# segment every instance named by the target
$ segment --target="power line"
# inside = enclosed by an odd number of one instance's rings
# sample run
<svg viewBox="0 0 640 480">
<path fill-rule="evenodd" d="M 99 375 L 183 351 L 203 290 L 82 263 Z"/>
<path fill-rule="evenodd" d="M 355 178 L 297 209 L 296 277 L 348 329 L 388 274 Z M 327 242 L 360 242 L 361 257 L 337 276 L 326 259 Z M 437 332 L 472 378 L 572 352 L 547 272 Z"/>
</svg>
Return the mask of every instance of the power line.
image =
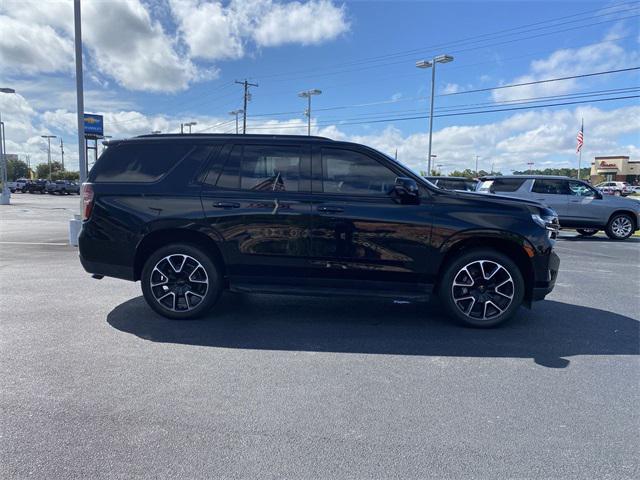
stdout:
<svg viewBox="0 0 640 480">
<path fill-rule="evenodd" d="M 580 104 L 601 102 L 640 98 L 640 95 L 630 95 L 626 96 L 586 100 L 582 100 L 567 102 L 561 102 L 539 105 L 535 105 L 494 109 L 480 110 L 452 113 L 442 113 L 434 115 L 434 118 L 441 117 L 459 116 L 480 114 L 502 112 L 542 108 Z M 427 119 L 429 115 L 422 115 L 418 116 L 390 118 L 352 122 L 339 122 L 339 125 L 352 125 L 376 123 L 384 123 L 396 121 L 418 120 Z M 270 126 L 255 126 L 251 129 L 259 130 L 270 129 L 274 127 Z M 323 121 L 316 124 L 318 126 L 327 126 L 336 123 Z M 282 125 L 278 125 L 277 128 L 301 128 L 297 125 L 293 126 Z"/>
<path fill-rule="evenodd" d="M 444 94 L 440 94 L 437 96 L 450 96 L 481 92 L 515 87 L 532 85 L 551 82 L 560 81 L 579 78 L 583 78 L 616 73 L 632 71 L 640 69 L 640 67 L 630 67 L 628 68 L 603 71 L 577 75 L 540 80 L 519 83 L 485 88 L 468 90 Z"/>
</svg>

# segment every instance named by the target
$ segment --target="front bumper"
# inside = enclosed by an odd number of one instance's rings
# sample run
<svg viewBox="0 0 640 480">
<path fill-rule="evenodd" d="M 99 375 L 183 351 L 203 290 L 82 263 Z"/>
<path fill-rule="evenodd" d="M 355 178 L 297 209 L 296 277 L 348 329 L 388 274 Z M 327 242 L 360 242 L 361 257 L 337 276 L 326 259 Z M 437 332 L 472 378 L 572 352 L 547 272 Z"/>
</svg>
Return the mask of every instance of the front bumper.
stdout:
<svg viewBox="0 0 640 480">
<path fill-rule="evenodd" d="M 536 280 L 535 284 L 532 290 L 532 296 L 531 300 L 534 301 L 543 300 L 554 288 L 558 273 L 560 261 L 559 257 L 555 252 L 551 251 L 549 255 L 548 264 L 546 271 L 546 278 L 544 279 Z"/>
</svg>

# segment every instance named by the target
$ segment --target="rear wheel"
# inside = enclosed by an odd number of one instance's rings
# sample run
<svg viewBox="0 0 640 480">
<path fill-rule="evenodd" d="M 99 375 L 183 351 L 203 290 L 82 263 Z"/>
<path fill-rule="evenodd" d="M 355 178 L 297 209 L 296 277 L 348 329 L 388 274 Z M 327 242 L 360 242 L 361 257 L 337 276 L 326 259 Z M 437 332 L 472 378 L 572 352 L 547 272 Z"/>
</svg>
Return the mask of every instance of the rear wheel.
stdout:
<svg viewBox="0 0 640 480">
<path fill-rule="evenodd" d="M 629 238 L 633 234 L 635 227 L 633 219 L 627 214 L 617 214 L 612 216 L 608 223 L 605 231 L 608 237 L 614 240 L 623 240 Z"/>
<path fill-rule="evenodd" d="M 145 299 L 151 308 L 163 316 L 173 319 L 189 319 L 198 317 L 206 313 L 215 303 L 219 298 L 222 288 L 222 279 L 219 269 L 206 252 L 197 246 L 189 244 L 172 244 L 161 248 L 152 254 L 145 263 L 141 278 L 142 289 Z"/>
<path fill-rule="evenodd" d="M 525 284 L 520 270 L 510 258 L 494 250 L 479 249 L 467 252 L 449 263 L 442 278 L 439 288 L 440 299 L 451 317 L 466 325 L 476 327 L 494 327 L 512 317 L 523 301 L 525 288 Z"/>
<path fill-rule="evenodd" d="M 595 235 L 598 231 L 598 229 L 576 229 L 577 232 L 582 236 L 589 237 Z"/>
</svg>

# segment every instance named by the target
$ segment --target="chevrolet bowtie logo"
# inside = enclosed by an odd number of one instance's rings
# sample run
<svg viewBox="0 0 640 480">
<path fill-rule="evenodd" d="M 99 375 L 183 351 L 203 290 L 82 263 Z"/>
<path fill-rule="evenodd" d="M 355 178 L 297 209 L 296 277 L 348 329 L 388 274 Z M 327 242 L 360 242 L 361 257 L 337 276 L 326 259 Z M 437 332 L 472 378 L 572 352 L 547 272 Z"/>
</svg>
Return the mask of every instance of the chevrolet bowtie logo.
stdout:
<svg viewBox="0 0 640 480">
<path fill-rule="evenodd" d="M 90 124 L 99 123 L 99 121 L 97 118 L 93 117 L 85 117 L 84 121 Z"/>
</svg>

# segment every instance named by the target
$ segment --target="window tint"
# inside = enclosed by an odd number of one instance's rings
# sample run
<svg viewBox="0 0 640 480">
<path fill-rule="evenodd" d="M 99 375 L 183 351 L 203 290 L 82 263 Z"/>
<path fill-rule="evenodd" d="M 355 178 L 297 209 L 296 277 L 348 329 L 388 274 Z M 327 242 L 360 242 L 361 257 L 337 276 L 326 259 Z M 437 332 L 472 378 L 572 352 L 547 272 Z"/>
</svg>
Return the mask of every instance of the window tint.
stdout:
<svg viewBox="0 0 640 480">
<path fill-rule="evenodd" d="M 596 193 L 592 188 L 580 182 L 574 181 L 569 181 L 569 186 L 570 194 L 575 196 L 590 197 L 594 197 Z"/>
<path fill-rule="evenodd" d="M 300 147 L 275 147 L 245 146 L 242 160 L 241 179 L 240 188 L 244 190 L 271 191 L 291 191 L 295 192 L 299 190 L 300 168 Z"/>
<path fill-rule="evenodd" d="M 259 191 L 284 191 L 295 192 L 299 191 L 301 151 L 299 147 L 256 146 L 250 145 L 244 146 L 236 145 L 231 152 L 220 176 L 215 184 L 217 188 L 250 190 Z M 211 179 L 207 178 L 207 183 L 214 183 Z"/>
<path fill-rule="evenodd" d="M 553 179 L 536 179 L 532 188 L 532 192 L 542 194 L 549 194 L 566 195 L 570 194 L 567 180 Z"/>
<path fill-rule="evenodd" d="M 514 192 L 518 190 L 522 185 L 526 179 L 516 178 L 495 178 L 491 186 L 490 185 L 489 191 L 493 193 L 498 192 Z"/>
<path fill-rule="evenodd" d="M 332 149 L 322 149 L 323 189 L 325 193 L 331 193 L 365 195 L 387 195 L 393 190 L 396 177 L 395 173 L 368 156 L 353 151 Z"/>
<path fill-rule="evenodd" d="M 183 158 L 192 148 L 190 144 L 153 143 L 131 143 L 113 146 L 107 149 L 92 169 L 91 176 L 93 182 L 153 182 L 158 180 Z"/>
</svg>

